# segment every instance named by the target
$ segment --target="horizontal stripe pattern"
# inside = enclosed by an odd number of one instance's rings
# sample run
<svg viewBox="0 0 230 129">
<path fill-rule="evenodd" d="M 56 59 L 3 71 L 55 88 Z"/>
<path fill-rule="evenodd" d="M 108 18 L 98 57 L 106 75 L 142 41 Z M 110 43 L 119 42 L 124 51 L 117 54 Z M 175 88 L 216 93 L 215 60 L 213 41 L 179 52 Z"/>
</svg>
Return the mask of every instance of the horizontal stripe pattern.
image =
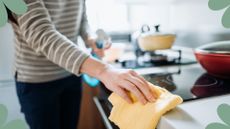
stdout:
<svg viewBox="0 0 230 129">
<path fill-rule="evenodd" d="M 85 13 L 85 0 L 24 0 L 27 4 L 29 9 L 28 12 L 23 15 L 15 17 L 19 25 L 12 24 L 14 30 L 15 36 L 15 69 L 18 73 L 17 79 L 22 82 L 39 83 L 56 80 L 67 76 L 71 75 L 71 72 L 77 75 L 80 75 L 80 66 L 89 55 L 79 48 L 77 44 L 77 38 L 79 34 L 84 38 L 88 36 L 88 25 Z"/>
</svg>

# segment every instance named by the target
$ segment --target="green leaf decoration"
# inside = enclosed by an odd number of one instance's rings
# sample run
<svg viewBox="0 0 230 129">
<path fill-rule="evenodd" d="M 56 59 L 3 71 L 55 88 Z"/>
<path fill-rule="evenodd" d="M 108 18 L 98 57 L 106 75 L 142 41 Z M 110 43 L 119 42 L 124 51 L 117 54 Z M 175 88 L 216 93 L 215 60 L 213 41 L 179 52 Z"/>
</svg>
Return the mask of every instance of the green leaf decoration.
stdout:
<svg viewBox="0 0 230 129">
<path fill-rule="evenodd" d="M 7 117 L 8 114 L 7 109 L 4 105 L 0 104 L 0 129 L 1 129 L 1 128 L 6 121 Z"/>
<path fill-rule="evenodd" d="M 11 121 L 8 123 L 6 123 L 8 112 L 7 108 L 3 105 L 1 103 L 0 105 L 0 129 L 26 129 L 27 127 L 25 122 L 24 121 L 19 119 Z"/>
<path fill-rule="evenodd" d="M 16 14 L 20 15 L 25 13 L 26 12 L 28 8 L 26 4 L 23 0 L 2 0 L 7 7 L 9 9 Z"/>
<path fill-rule="evenodd" d="M 2 128 L 0 128 L 1 129 L 26 129 L 26 123 L 25 125 L 24 121 L 20 120 L 14 120 L 10 122 Z"/>
<path fill-rule="evenodd" d="M 8 17 L 7 16 L 7 12 L 4 5 L 2 1 L 0 0 L 0 27 L 4 26 L 6 24 Z"/>
<path fill-rule="evenodd" d="M 225 28 L 230 28 L 230 6 L 225 12 L 222 18 L 222 23 Z"/>
<path fill-rule="evenodd" d="M 4 26 L 7 23 L 8 17 L 6 9 L 6 7 L 14 13 L 20 15 L 21 15 L 27 12 L 28 8 L 25 2 L 23 1 L 25 0 L 0 0 L 0 27 Z"/>
<path fill-rule="evenodd" d="M 215 122 L 210 124 L 205 128 L 208 129 L 230 129 L 230 105 L 226 104 L 222 104 L 218 107 L 217 111 L 219 118 L 225 123 L 219 123 Z"/>
<path fill-rule="evenodd" d="M 219 106 L 217 110 L 218 114 L 218 115 L 222 121 L 226 123 L 228 125 L 230 125 L 230 106 L 226 104 L 223 104 Z"/>
<path fill-rule="evenodd" d="M 210 9 L 215 10 L 220 10 L 225 8 L 229 6 L 230 4 L 230 0 L 209 0 L 209 3 L 208 4 Z"/>
<path fill-rule="evenodd" d="M 208 4 L 210 9 L 215 10 L 219 10 L 227 8 L 224 13 L 223 17 L 222 18 L 222 25 L 226 28 L 230 28 L 230 6 L 229 8 L 230 4 L 230 0 L 209 0 L 209 3 Z"/>
<path fill-rule="evenodd" d="M 219 123 L 211 123 L 213 124 L 209 124 L 206 128 L 207 129 L 230 129 L 230 127 L 226 125 Z"/>
</svg>

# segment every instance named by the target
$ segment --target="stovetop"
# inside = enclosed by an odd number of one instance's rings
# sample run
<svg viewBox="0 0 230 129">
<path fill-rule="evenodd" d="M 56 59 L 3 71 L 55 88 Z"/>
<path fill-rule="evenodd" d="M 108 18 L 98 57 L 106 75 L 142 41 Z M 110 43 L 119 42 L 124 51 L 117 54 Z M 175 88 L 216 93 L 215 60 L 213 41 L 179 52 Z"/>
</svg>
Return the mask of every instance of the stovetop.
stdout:
<svg viewBox="0 0 230 129">
<path fill-rule="evenodd" d="M 165 88 L 171 92 L 175 94 L 180 95 L 183 99 L 184 101 L 188 101 L 203 98 L 215 96 L 220 95 L 229 94 L 230 92 L 230 80 L 218 78 L 210 75 L 205 72 L 202 68 L 198 67 L 182 67 L 178 72 L 170 73 L 155 74 L 151 74 L 143 75 L 144 78 L 154 84 L 162 87 Z"/>
<path fill-rule="evenodd" d="M 230 94 L 230 79 L 226 79 L 218 78 L 208 74 L 196 61 L 195 58 L 191 58 L 193 54 L 189 51 L 181 50 L 180 49 L 176 50 L 171 49 L 166 51 L 148 52 L 143 53 L 139 55 L 136 59 L 142 59 L 141 63 L 136 60 L 124 60 L 124 62 L 120 62 L 120 67 L 125 68 L 131 68 L 135 70 L 140 74 L 148 81 L 158 86 L 165 88 L 172 93 L 178 95 L 182 97 L 184 101 L 196 100 L 197 99 L 210 97 L 227 94 Z M 167 58 L 172 58 L 176 60 L 172 62 L 174 63 L 156 64 L 156 62 L 147 61 L 143 61 L 143 56 L 143 55 L 150 55 L 151 58 L 157 55 L 166 55 Z M 110 92 L 105 89 L 106 93 L 105 98 L 109 96 Z"/>
<path fill-rule="evenodd" d="M 174 94 L 176 94 L 182 97 L 184 101 L 189 101 L 204 98 L 222 95 L 229 94 L 230 94 L 230 80 L 226 79 L 223 79 L 212 76 L 205 72 L 201 67 L 197 65 L 197 67 L 189 66 L 177 67 L 180 69 L 175 70 L 175 72 L 172 71 L 168 72 L 158 73 L 152 74 L 154 73 L 142 74 L 144 78 L 155 85 L 162 87 Z M 106 88 L 102 87 L 103 91 L 104 91 L 103 96 L 104 99 L 107 99 L 111 92 L 106 89 Z M 150 71 L 149 69 L 148 72 Z"/>
<path fill-rule="evenodd" d="M 140 73 L 144 78 L 154 84 L 167 89 L 168 90 L 172 93 L 181 96 L 185 102 L 199 99 L 213 97 L 228 94 L 230 94 L 230 80 L 223 79 L 215 77 L 212 76 L 208 74 L 197 64 L 193 65 L 192 65 L 177 67 L 170 69 L 166 70 L 166 72 L 158 73 L 160 72 L 155 72 L 155 74 L 153 74 L 155 70 L 154 68 L 147 68 L 148 72 L 144 72 Z M 101 94 L 98 98 L 98 103 L 96 103 L 102 113 L 102 116 L 107 126 L 112 129 L 118 129 L 118 127 L 112 123 L 108 121 L 108 117 L 112 108 L 112 104 L 108 101 L 108 96 L 112 93 L 103 86 L 101 86 Z M 166 67 L 162 67 L 162 69 L 166 69 Z"/>
</svg>

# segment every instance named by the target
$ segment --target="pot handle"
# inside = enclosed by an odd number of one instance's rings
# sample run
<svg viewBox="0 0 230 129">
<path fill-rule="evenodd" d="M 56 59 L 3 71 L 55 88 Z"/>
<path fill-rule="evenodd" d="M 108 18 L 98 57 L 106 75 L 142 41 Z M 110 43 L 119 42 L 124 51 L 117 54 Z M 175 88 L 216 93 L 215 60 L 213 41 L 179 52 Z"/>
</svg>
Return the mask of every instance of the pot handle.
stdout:
<svg viewBox="0 0 230 129">
<path fill-rule="evenodd" d="M 141 31 L 143 33 L 151 31 L 150 30 L 150 26 L 149 26 L 145 24 L 145 25 L 142 26 Z"/>
<path fill-rule="evenodd" d="M 159 27 L 160 29 L 160 25 L 155 25 L 157 26 L 153 26 L 155 27 L 155 31 L 158 32 L 160 32 Z"/>
</svg>

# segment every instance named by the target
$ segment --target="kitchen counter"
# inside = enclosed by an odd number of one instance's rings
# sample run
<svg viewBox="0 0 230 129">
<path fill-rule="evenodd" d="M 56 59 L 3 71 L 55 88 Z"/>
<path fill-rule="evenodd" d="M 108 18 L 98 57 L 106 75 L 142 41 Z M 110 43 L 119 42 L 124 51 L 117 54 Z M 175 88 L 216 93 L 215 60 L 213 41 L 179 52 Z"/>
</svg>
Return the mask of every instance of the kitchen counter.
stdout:
<svg viewBox="0 0 230 129">
<path fill-rule="evenodd" d="M 195 100 L 185 102 L 180 105 L 171 111 L 170 111 L 163 116 L 161 118 L 158 124 L 157 129 L 205 129 L 205 127 L 209 124 L 213 122 L 221 122 L 217 114 L 217 107 L 222 104 L 225 103 L 230 105 L 230 94 L 226 94 L 228 95 L 224 95 L 206 98 Z M 96 97 L 94 97 L 95 104 L 96 104 L 99 111 L 104 121 L 105 126 L 109 129 L 118 129 L 115 125 L 108 120 L 108 117 L 110 113 L 110 109 L 106 108 L 106 102 L 101 101 L 101 100 Z"/>
<path fill-rule="evenodd" d="M 169 112 L 163 116 L 158 124 L 158 129 L 205 129 L 205 127 L 209 124 L 213 122 L 221 122 L 217 114 L 217 108 L 220 104 L 227 103 L 225 104 L 230 104 L 230 95 L 222 95 L 224 96 L 212 97 L 207 99 L 203 99 L 187 102 L 183 103 L 173 110 Z"/>
<path fill-rule="evenodd" d="M 200 99 L 189 101 L 187 101 L 178 106 L 178 107 L 162 116 L 158 124 L 157 129 L 205 129 L 205 127 L 209 124 L 213 122 L 221 122 L 217 114 L 217 108 L 220 104 L 227 103 L 225 104 L 230 104 L 230 93 L 223 95 L 218 95 L 214 97 L 211 97 Z M 183 86 L 187 87 L 187 86 L 192 88 L 194 84 L 194 79 L 198 79 L 200 76 L 200 74 L 194 74 L 197 72 L 205 72 L 201 67 L 199 64 L 195 63 L 196 64 L 182 65 L 163 66 L 157 67 L 153 67 L 134 69 L 136 72 L 142 75 L 154 74 L 169 73 L 177 73 L 178 70 L 182 70 L 183 77 L 179 78 L 180 79 L 179 82 L 182 87 Z M 100 113 L 104 120 L 104 124 L 106 125 L 107 129 L 119 129 L 111 123 L 108 119 L 109 114 L 111 109 L 111 106 L 107 108 L 105 107 L 108 105 L 107 98 L 108 97 L 104 96 L 104 100 L 101 100 L 101 98 L 96 96 L 94 100 Z M 192 54 L 192 49 L 188 48 L 176 47 L 181 49 L 186 52 L 183 52 L 183 57 L 194 59 L 195 58 L 193 52 Z M 191 74 L 192 79 L 185 78 L 186 75 L 191 73 L 184 73 L 187 70 L 194 71 Z M 174 81 L 178 79 L 177 77 L 180 75 L 175 75 Z M 192 70 L 194 69 L 195 71 Z M 178 85 L 178 80 L 177 83 Z M 178 92 L 179 94 L 179 89 Z"/>
</svg>

